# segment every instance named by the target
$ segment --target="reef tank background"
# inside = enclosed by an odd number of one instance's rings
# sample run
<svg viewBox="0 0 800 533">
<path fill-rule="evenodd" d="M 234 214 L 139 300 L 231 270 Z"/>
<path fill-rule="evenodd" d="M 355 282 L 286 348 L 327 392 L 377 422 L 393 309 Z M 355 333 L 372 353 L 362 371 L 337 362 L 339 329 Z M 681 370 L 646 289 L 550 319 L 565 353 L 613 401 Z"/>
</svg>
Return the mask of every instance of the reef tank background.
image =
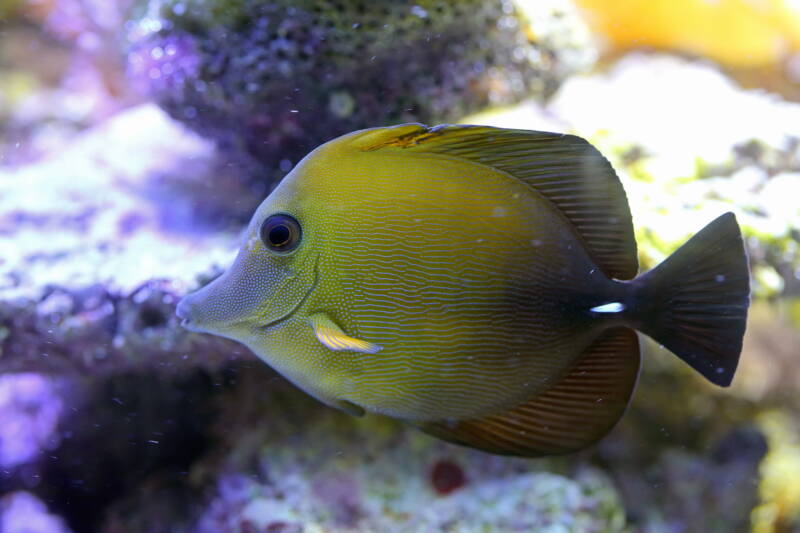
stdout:
<svg viewBox="0 0 800 533">
<path fill-rule="evenodd" d="M 0 532 L 7 533 L 120 532 L 509 531 L 800 532 L 800 138 L 800 5 L 790 0 L 627 0 L 301 1 L 273 0 L 0 0 Z M 257 204 L 309 149 L 352 129 L 411 121 L 471 123 L 570 132 L 586 137 L 611 159 L 628 191 L 643 268 L 651 268 L 714 216 L 732 209 L 742 225 L 752 265 L 753 302 L 739 371 L 731 389 L 713 388 L 656 345 L 644 343 L 644 370 L 629 412 L 607 438 L 579 455 L 535 460 L 496 457 L 447 444 L 375 415 L 357 419 L 317 404 L 235 343 L 182 330 L 173 312 L 178 298 L 216 275 L 232 260 L 241 228 Z"/>
</svg>

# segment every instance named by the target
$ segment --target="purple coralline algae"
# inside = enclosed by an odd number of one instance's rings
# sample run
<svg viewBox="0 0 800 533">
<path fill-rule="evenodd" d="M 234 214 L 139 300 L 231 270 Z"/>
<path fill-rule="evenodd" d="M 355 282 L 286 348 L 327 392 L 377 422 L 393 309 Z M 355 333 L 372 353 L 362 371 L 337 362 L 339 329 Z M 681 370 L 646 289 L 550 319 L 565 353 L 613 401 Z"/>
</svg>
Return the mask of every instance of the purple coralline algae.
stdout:
<svg viewBox="0 0 800 533">
<path fill-rule="evenodd" d="M 64 406 L 54 384 L 58 379 L 31 373 L 0 375 L 0 446 L 0 468 L 9 469 L 33 460 L 43 451 L 54 448 L 58 443 L 56 427 Z"/>
<path fill-rule="evenodd" d="M 46 505 L 32 494 L 22 491 L 5 494 L 0 500 L 0 530 L 4 533 L 71 533 L 61 518 L 48 512 Z"/>
</svg>

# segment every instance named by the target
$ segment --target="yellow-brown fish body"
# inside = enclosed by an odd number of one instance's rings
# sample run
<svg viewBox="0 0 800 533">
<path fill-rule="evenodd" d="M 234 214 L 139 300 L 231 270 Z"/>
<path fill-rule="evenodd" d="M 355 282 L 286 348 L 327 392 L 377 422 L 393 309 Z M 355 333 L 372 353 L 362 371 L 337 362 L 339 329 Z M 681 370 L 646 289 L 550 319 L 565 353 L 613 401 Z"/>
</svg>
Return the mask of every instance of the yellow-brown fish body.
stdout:
<svg viewBox="0 0 800 533">
<path fill-rule="evenodd" d="M 445 439 L 499 453 L 534 455 L 571 451 L 598 439 L 617 421 L 629 399 L 639 367 L 638 341 L 629 326 L 652 332 L 666 306 L 659 274 L 621 283 L 635 275 L 637 268 L 631 221 L 624 193 L 609 164 L 587 142 L 573 136 L 475 127 L 405 125 L 355 132 L 325 144 L 305 158 L 258 209 L 246 233 L 243 249 L 227 274 L 183 301 L 178 311 L 192 329 L 217 333 L 242 341 L 277 370 L 318 399 L 354 414 L 370 411 L 401 418 Z M 741 337 L 747 297 L 747 266 L 737 227 L 724 222 L 725 243 L 738 242 L 736 259 L 714 266 L 736 271 L 723 285 L 734 287 L 722 298 L 723 312 L 735 315 L 732 337 Z M 739 350 L 711 362 L 706 376 L 731 378 Z"/>
</svg>

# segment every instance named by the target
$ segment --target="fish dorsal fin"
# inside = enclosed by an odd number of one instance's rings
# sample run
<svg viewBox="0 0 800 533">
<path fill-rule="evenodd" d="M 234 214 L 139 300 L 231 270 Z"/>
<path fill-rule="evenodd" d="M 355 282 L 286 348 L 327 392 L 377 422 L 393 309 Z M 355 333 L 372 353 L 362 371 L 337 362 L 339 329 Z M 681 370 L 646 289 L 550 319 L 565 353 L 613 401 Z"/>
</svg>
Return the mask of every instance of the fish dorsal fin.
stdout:
<svg viewBox="0 0 800 533">
<path fill-rule="evenodd" d="M 366 353 L 375 353 L 381 350 L 382 346 L 349 336 L 325 313 L 318 313 L 309 317 L 309 321 L 314 330 L 315 335 L 322 344 L 331 350 L 336 351 L 341 351 L 345 350 Z"/>
<path fill-rule="evenodd" d="M 353 140 L 356 147 L 366 151 L 390 147 L 450 155 L 491 167 L 524 182 L 551 202 L 572 224 L 585 243 L 588 252 L 599 268 L 609 277 L 620 279 L 632 279 L 638 272 L 638 263 L 631 216 L 624 189 L 609 162 L 587 141 L 577 136 L 546 132 L 506 129 L 481 126 L 444 125 L 430 128 L 419 124 L 407 124 L 399 126 L 364 131 Z"/>
<path fill-rule="evenodd" d="M 552 388 L 509 411 L 479 419 L 448 422 L 428 422 L 417 425 L 424 431 L 448 441 L 494 453 L 530 457 L 574 452 L 594 443 L 608 433 L 622 415 L 628 403 L 637 379 L 640 362 L 638 339 L 635 332 L 626 328 L 615 328 L 606 332 L 589 347 L 575 367 Z"/>
</svg>

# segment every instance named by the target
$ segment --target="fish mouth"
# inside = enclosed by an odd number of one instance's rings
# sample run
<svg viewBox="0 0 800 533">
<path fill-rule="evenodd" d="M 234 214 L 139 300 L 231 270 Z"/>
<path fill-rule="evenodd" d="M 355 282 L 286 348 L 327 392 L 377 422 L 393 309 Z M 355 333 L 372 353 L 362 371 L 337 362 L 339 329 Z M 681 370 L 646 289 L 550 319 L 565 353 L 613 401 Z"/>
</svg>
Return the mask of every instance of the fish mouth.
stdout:
<svg viewBox="0 0 800 533">
<path fill-rule="evenodd" d="M 180 323 L 181 327 L 189 331 L 196 332 L 201 332 L 205 331 L 201 329 L 191 321 L 191 307 L 185 295 L 178 303 L 175 310 L 175 314 L 181 321 Z"/>
<path fill-rule="evenodd" d="M 208 333 L 209 331 L 202 327 L 195 324 L 188 318 L 182 318 L 180 323 L 181 327 L 188 331 L 192 332 L 201 333 Z"/>
</svg>

